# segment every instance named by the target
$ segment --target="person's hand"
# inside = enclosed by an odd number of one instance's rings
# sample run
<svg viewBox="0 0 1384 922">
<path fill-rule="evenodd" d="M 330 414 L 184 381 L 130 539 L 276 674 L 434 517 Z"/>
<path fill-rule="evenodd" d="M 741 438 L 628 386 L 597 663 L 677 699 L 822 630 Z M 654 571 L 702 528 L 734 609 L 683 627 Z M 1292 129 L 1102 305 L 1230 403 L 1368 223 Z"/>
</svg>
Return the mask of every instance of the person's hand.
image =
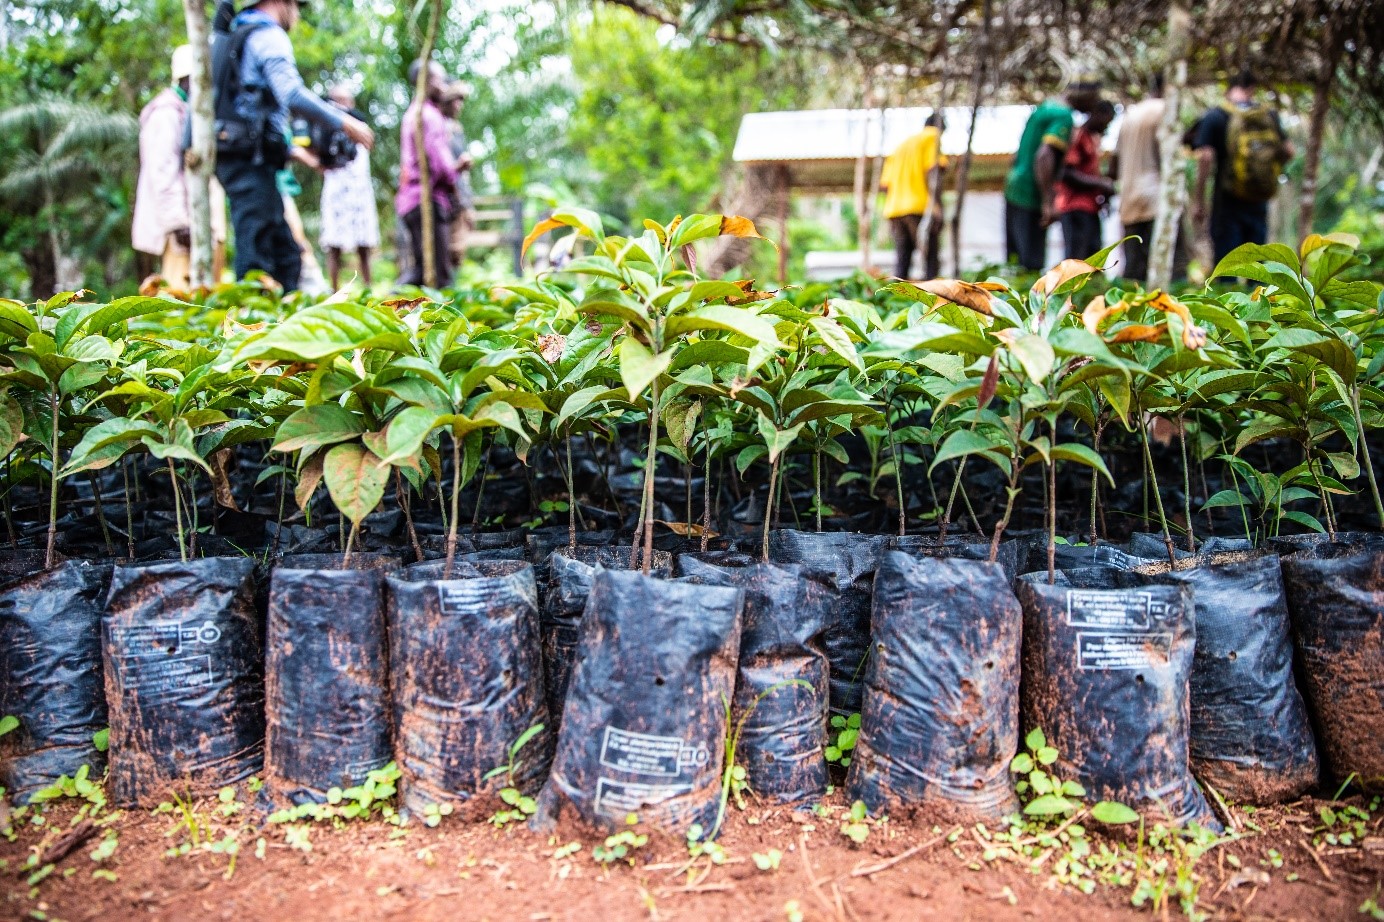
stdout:
<svg viewBox="0 0 1384 922">
<path fill-rule="evenodd" d="M 368 151 L 372 150 L 375 138 L 373 130 L 365 123 L 351 115 L 343 115 L 342 130 L 354 141 Z"/>
<path fill-rule="evenodd" d="M 463 154 L 458 162 L 458 169 L 462 171 L 468 171 L 472 169 L 474 164 L 474 160 L 472 156 L 468 154 Z"/>
<path fill-rule="evenodd" d="M 1099 187 L 1100 193 L 1108 197 L 1115 195 L 1116 189 L 1115 181 L 1107 177 L 1101 177 L 1102 181 Z"/>
<path fill-rule="evenodd" d="M 320 173 L 324 172 L 320 159 L 307 148 L 294 146 L 290 148 L 290 158 L 296 160 L 311 169 Z"/>
<path fill-rule="evenodd" d="M 1193 201 L 1190 207 L 1190 212 L 1192 223 L 1198 231 L 1206 225 L 1206 211 L 1204 203 L 1200 201 Z"/>
<path fill-rule="evenodd" d="M 181 248 L 185 250 L 190 249 L 191 239 L 190 228 L 186 227 L 173 229 L 172 235 L 176 244 Z"/>
<path fill-rule="evenodd" d="M 1058 219 L 1053 203 L 1044 203 L 1042 206 L 1040 224 L 1042 228 L 1046 228 L 1052 225 Z"/>
</svg>

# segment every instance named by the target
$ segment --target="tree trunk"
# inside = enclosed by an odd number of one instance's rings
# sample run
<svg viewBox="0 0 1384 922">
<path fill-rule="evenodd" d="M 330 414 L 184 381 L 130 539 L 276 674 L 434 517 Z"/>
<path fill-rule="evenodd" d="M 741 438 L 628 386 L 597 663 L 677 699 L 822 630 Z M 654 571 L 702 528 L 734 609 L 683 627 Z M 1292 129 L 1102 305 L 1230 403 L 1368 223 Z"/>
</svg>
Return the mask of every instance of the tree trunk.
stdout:
<svg viewBox="0 0 1384 922">
<path fill-rule="evenodd" d="M 420 219 L 422 239 L 422 281 L 425 286 L 438 287 L 440 283 L 436 262 L 434 217 L 435 205 L 432 199 L 432 181 L 430 165 L 424 144 L 423 111 L 426 100 L 431 57 L 435 44 L 444 0 L 431 0 L 429 21 L 420 58 L 421 64 L 415 89 L 415 104 L 414 143 L 420 183 Z"/>
<path fill-rule="evenodd" d="M 214 247 L 210 198 L 210 181 L 215 169 L 214 118 L 208 20 L 204 0 L 184 0 L 184 15 L 189 43 L 192 50 L 192 74 L 189 98 L 191 129 L 191 145 L 185 156 L 191 237 L 190 282 L 192 287 L 208 286 L 219 280 L 213 278 L 213 251 Z"/>
<path fill-rule="evenodd" d="M 1323 36 L 1321 58 L 1313 89 L 1313 100 L 1304 155 L 1297 223 L 1297 235 L 1300 240 L 1311 234 L 1315 209 L 1322 142 L 1340 51 L 1339 43 L 1335 39 L 1336 31 L 1333 23 L 1328 22 Z"/>
<path fill-rule="evenodd" d="M 985 71 L 990 59 L 990 0 L 985 0 L 981 14 L 984 18 L 981 23 L 981 45 L 976 68 L 971 80 L 971 124 L 966 130 L 966 152 L 961 155 L 961 164 L 956 171 L 956 203 L 952 209 L 951 232 L 952 276 L 961 276 L 961 209 L 966 203 L 966 192 L 971 186 L 971 161 L 976 138 L 976 122 L 980 114 L 980 104 L 985 92 Z"/>
<path fill-rule="evenodd" d="M 739 188 L 719 206 L 720 213 L 742 216 L 756 222 L 765 215 L 773 213 L 781 195 L 787 195 L 788 191 L 781 182 L 788 174 L 788 170 L 775 164 L 748 164 Z M 746 238 L 723 236 L 707 241 L 705 253 L 705 275 L 709 278 L 719 278 L 746 259 L 750 250 L 750 241 Z"/>
<path fill-rule="evenodd" d="M 873 85 L 873 71 L 867 67 L 861 97 L 862 103 L 861 110 L 864 114 L 860 152 L 855 167 L 853 192 L 857 219 L 856 226 L 858 250 L 862 269 L 867 265 L 869 258 L 869 231 L 868 208 L 869 197 L 872 191 L 867 189 L 867 181 L 869 161 L 869 143 L 870 107 Z"/>
<path fill-rule="evenodd" d="M 1150 289 L 1167 287 L 1172 277 L 1177 238 L 1186 198 L 1180 127 L 1180 108 L 1187 80 L 1187 62 L 1191 19 L 1185 0 L 1174 0 L 1169 9 L 1167 46 L 1168 60 L 1165 71 L 1165 110 L 1160 128 L 1160 181 L 1159 196 L 1148 266 L 1148 285 Z"/>
</svg>

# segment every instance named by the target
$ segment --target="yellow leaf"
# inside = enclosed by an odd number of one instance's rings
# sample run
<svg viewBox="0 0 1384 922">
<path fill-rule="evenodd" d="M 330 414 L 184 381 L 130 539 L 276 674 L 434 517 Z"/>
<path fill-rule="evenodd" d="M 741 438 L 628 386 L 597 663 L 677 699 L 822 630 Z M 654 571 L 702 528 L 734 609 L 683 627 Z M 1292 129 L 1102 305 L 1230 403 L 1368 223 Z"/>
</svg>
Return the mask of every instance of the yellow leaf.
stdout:
<svg viewBox="0 0 1384 922">
<path fill-rule="evenodd" d="M 719 234 L 723 236 L 732 236 L 742 238 L 746 237 L 764 239 L 758 232 L 752 220 L 739 216 L 722 216 Z"/>
<path fill-rule="evenodd" d="M 1033 287 L 1046 295 L 1050 294 L 1063 284 L 1069 280 L 1100 271 L 1098 267 L 1093 266 L 1083 260 L 1075 259 L 1065 259 L 1040 277 Z"/>
<path fill-rule="evenodd" d="M 1204 346 L 1207 340 L 1207 332 L 1196 324 L 1185 306 L 1171 298 L 1166 292 L 1158 291 L 1147 303 L 1151 306 L 1166 313 L 1176 314 L 1183 322 L 1182 340 L 1185 347 L 1192 350 L 1199 349 Z"/>
<path fill-rule="evenodd" d="M 655 519 L 655 524 L 663 525 L 675 534 L 685 537 L 700 537 L 705 536 L 716 538 L 719 534 L 713 530 L 706 529 L 700 524 L 671 522 Z"/>
<path fill-rule="evenodd" d="M 525 238 L 522 245 L 522 253 L 526 253 L 530 245 L 538 238 L 549 231 L 565 226 L 565 223 L 552 218 L 548 218 L 538 223 L 533 229 Z"/>
<path fill-rule="evenodd" d="M 1082 321 L 1087 331 L 1093 334 L 1097 334 L 1101 324 L 1115 315 L 1127 309 L 1127 305 L 1123 300 L 1113 305 L 1107 305 L 1104 295 L 1095 297 L 1082 312 Z"/>
</svg>

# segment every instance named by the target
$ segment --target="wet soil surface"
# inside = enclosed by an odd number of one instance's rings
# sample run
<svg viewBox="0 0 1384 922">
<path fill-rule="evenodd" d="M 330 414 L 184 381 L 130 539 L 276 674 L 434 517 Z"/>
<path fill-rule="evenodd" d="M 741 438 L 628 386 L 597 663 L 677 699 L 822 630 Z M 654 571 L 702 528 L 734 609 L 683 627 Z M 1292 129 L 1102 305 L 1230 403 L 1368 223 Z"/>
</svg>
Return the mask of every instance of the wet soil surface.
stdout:
<svg viewBox="0 0 1384 922">
<path fill-rule="evenodd" d="M 106 863 L 116 880 L 92 879 L 91 840 L 65 857 L 35 891 L 14 870 L 39 837 L 30 826 L 13 845 L 0 841 L 0 918 L 226 920 L 499 920 L 784 920 L 1043 919 L 1080 920 L 1181 918 L 1176 901 L 1164 913 L 1131 907 L 1129 887 L 1100 886 L 1089 896 L 1055 883 L 1048 863 L 1037 873 L 1015 862 L 984 862 L 975 831 L 965 828 L 953 844 L 924 822 L 877 824 L 863 845 L 852 844 L 839 831 L 843 806 L 838 793 L 824 802 L 831 816 L 751 806 L 743 813 L 732 808 L 722 841 L 729 859 L 708 872 L 704 858 L 689 876 L 685 844 L 655 837 L 636 852 L 635 863 L 602 868 L 593 861 L 591 837 L 571 856 L 555 858 L 553 853 L 576 837 L 447 820 L 434 830 L 414 822 L 403 836 L 384 823 L 312 827 L 309 852 L 288 846 L 282 828 L 267 828 L 262 859 L 253 855 L 256 832 L 247 831 L 232 875 L 227 855 L 196 851 L 183 857 L 164 857 L 170 845 L 185 841 L 185 827 L 170 816 L 130 811 L 118 820 L 119 846 Z M 1376 812 L 1363 839 L 1348 848 L 1326 845 L 1308 853 L 1321 804 L 1310 800 L 1236 817 L 1256 824 L 1263 833 L 1214 847 L 1195 866 L 1201 881 L 1198 909 L 1223 919 L 1369 919 L 1358 910 L 1377 893 L 1384 876 L 1384 818 Z M 760 871 L 751 855 L 782 851 L 777 870 Z M 217 839 L 226 827 L 210 801 L 201 810 Z M 49 811 L 50 822 L 66 826 L 74 811 L 64 804 Z"/>
</svg>

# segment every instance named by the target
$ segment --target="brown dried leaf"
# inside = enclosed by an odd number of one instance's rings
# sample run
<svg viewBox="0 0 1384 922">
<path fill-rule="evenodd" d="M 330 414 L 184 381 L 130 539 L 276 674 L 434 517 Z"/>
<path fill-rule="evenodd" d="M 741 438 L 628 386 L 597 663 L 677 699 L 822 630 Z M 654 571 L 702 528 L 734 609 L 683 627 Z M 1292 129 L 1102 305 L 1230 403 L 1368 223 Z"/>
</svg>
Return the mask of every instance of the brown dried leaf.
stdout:
<svg viewBox="0 0 1384 922">
<path fill-rule="evenodd" d="M 1083 260 L 1075 259 L 1065 259 L 1036 281 L 1033 288 L 1040 291 L 1045 295 L 1050 294 L 1067 281 L 1085 275 L 1089 275 L 1099 271 L 1098 267 L 1093 266 Z"/>
<path fill-rule="evenodd" d="M 424 303 L 432 303 L 431 299 L 425 296 L 420 297 L 410 298 L 401 297 L 386 299 L 378 302 L 383 306 L 391 308 L 397 313 L 404 313 Z"/>
<path fill-rule="evenodd" d="M 1186 307 L 1172 298 L 1165 292 L 1160 291 L 1147 304 L 1166 313 L 1176 314 L 1182 321 L 1183 325 L 1182 340 L 1185 347 L 1191 350 L 1201 349 L 1207 341 L 1206 331 L 1195 323 Z"/>
<path fill-rule="evenodd" d="M 1129 342 L 1156 342 L 1168 333 L 1168 323 L 1161 323 L 1156 325 L 1132 324 L 1120 329 L 1112 336 L 1106 337 L 1106 342 L 1111 344 Z"/>
<path fill-rule="evenodd" d="M 543 334 L 538 337 L 537 342 L 541 356 L 550 364 L 555 364 L 560 360 L 565 349 L 566 339 L 560 334 Z"/>
<path fill-rule="evenodd" d="M 745 217 L 728 215 L 722 217 L 719 234 L 723 236 L 732 236 L 742 238 L 768 239 L 761 236 L 751 220 Z"/>
<path fill-rule="evenodd" d="M 299 474 L 298 480 L 294 490 L 295 501 L 301 510 L 305 510 L 313 495 L 324 477 L 323 464 L 324 454 L 318 453 L 305 464 Z"/>
<path fill-rule="evenodd" d="M 988 316 L 993 316 L 991 304 L 993 287 L 954 279 L 933 279 L 915 285 L 921 290 L 932 294 L 946 301 L 966 307 Z"/>
<path fill-rule="evenodd" d="M 155 274 L 151 274 L 144 279 L 141 283 L 138 290 L 138 294 L 145 297 L 152 297 L 157 295 L 163 287 L 165 283 L 161 275 Z"/>
<path fill-rule="evenodd" d="M 211 476 L 214 498 L 218 505 L 236 511 L 240 511 L 234 496 L 227 470 L 227 461 L 231 454 L 230 449 L 221 449 L 210 456 L 208 460 L 211 471 Z"/>
<path fill-rule="evenodd" d="M 655 524 L 663 525 L 675 534 L 685 537 L 718 537 L 718 532 L 705 528 L 701 525 L 688 523 L 670 522 L 662 520 L 654 520 Z"/>
</svg>

